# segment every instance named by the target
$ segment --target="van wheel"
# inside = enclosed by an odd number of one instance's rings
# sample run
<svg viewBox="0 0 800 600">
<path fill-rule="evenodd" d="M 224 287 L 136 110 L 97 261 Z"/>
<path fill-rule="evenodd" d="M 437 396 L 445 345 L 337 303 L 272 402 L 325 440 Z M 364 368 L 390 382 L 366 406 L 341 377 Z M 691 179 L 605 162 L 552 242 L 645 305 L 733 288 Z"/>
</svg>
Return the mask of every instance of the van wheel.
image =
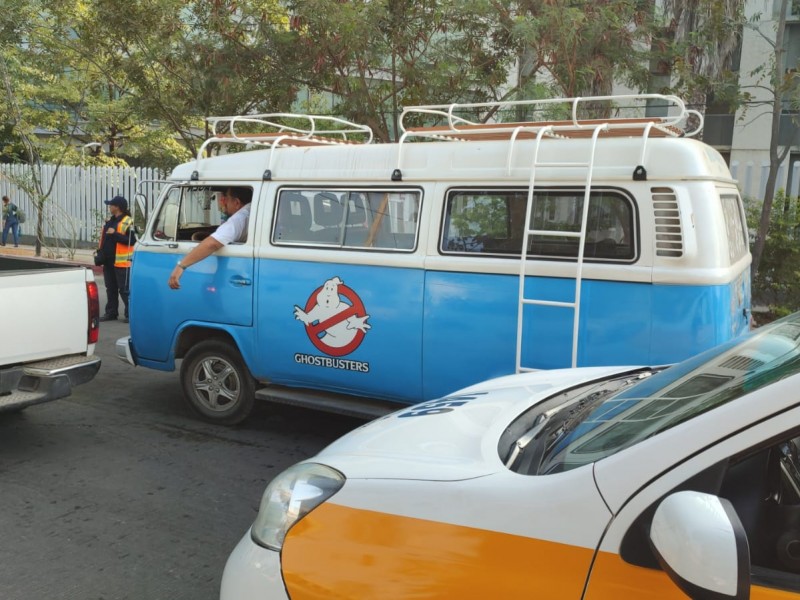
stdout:
<svg viewBox="0 0 800 600">
<path fill-rule="evenodd" d="M 183 360 L 180 373 L 184 397 L 194 412 L 207 421 L 225 425 L 234 425 L 244 420 L 252 411 L 255 398 L 255 383 L 238 351 L 228 343 L 217 341 L 205 341 L 194 346 L 186 355 Z"/>
</svg>

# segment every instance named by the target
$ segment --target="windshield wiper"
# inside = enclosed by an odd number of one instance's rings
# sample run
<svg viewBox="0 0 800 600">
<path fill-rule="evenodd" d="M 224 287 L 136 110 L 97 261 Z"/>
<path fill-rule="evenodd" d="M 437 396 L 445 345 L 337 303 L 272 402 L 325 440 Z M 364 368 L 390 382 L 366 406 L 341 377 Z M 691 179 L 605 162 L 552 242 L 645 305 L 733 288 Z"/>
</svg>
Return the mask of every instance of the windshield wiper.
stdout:
<svg viewBox="0 0 800 600">
<path fill-rule="evenodd" d="M 548 422 L 551 416 L 561 410 L 563 406 L 559 406 L 544 412 L 539 415 L 534 422 L 531 428 L 524 433 L 513 445 L 506 461 L 505 466 L 510 469 L 519 457 L 543 429 Z"/>
<path fill-rule="evenodd" d="M 651 371 L 645 371 L 633 376 L 629 375 L 603 382 L 591 391 L 576 398 L 571 398 L 538 415 L 533 423 L 511 446 L 505 462 L 505 467 L 520 473 L 530 473 L 533 465 L 538 468 L 546 454 L 562 439 L 584 421 L 588 413 L 609 396 L 651 375 Z M 537 443 L 531 448 L 533 441 Z"/>
</svg>

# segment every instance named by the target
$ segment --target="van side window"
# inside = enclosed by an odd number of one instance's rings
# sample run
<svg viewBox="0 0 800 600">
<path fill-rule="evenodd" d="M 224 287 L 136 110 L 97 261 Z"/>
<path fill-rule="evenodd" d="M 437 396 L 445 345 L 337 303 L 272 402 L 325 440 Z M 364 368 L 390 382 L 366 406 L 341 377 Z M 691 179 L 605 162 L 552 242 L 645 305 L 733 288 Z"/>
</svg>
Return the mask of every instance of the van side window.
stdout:
<svg viewBox="0 0 800 600">
<path fill-rule="evenodd" d="M 155 240 L 188 241 L 198 242 L 214 232 L 226 217 L 221 211 L 219 199 L 229 188 L 220 186 L 177 186 L 171 189 L 156 219 L 152 235 Z M 244 187 L 234 187 L 235 192 L 242 198 L 252 198 L 252 188 Z"/>
<path fill-rule="evenodd" d="M 182 193 L 182 188 L 176 186 L 169 190 L 168 195 L 162 205 L 157 217 L 154 222 L 154 226 L 152 230 L 152 237 L 157 240 L 164 240 L 175 241 L 177 238 L 177 230 L 178 214 L 180 206 L 180 201 Z"/>
<path fill-rule="evenodd" d="M 288 244 L 319 245 L 336 248 L 401 251 L 411 251 L 416 247 L 417 227 L 421 193 L 416 190 L 283 189 L 279 194 L 271 242 L 277 245 Z"/>
<path fill-rule="evenodd" d="M 451 190 L 447 197 L 445 220 L 440 250 L 444 253 L 474 253 L 492 256 L 521 256 L 528 191 L 523 189 L 515 190 Z M 583 257 L 588 260 L 619 261 L 631 261 L 636 255 L 634 204 L 625 196 L 613 190 L 593 190 L 590 195 L 589 216 Z M 530 225 L 530 230 L 580 232 L 584 195 L 582 190 L 543 190 L 535 192 Z M 579 239 L 575 237 L 530 234 L 528 256 L 534 258 L 553 258 L 574 259 L 578 256 Z"/>
</svg>

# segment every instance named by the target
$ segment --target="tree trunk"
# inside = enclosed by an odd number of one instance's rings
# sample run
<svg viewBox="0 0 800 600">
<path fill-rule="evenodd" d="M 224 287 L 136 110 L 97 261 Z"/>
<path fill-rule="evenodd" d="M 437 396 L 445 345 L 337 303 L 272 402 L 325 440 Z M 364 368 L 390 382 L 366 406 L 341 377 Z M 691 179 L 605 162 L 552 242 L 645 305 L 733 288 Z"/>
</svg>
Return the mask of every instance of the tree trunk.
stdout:
<svg viewBox="0 0 800 600">
<path fill-rule="evenodd" d="M 758 269 L 763 253 L 770 226 L 771 214 L 779 167 L 789 151 L 789 147 L 784 148 L 784 151 L 779 153 L 778 148 L 783 95 L 784 38 L 788 0 L 781 0 L 775 39 L 774 55 L 773 92 L 771 120 L 771 135 L 769 155 L 770 161 L 768 175 L 756 239 L 752 253 L 751 280 L 755 281 L 758 276 Z"/>
</svg>

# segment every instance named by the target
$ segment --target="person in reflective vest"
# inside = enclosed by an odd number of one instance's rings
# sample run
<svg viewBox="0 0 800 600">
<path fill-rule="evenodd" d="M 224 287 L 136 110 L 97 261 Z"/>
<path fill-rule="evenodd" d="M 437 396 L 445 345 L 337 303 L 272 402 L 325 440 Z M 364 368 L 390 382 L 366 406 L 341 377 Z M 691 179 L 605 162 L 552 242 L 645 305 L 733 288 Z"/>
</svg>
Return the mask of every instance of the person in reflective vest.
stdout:
<svg viewBox="0 0 800 600">
<path fill-rule="evenodd" d="M 103 267 L 104 279 L 107 295 L 107 302 L 104 315 L 99 320 L 104 321 L 116 320 L 119 316 L 119 301 L 121 297 L 124 307 L 124 313 L 123 322 L 129 322 L 129 291 L 130 271 L 133 248 L 136 241 L 135 233 L 127 201 L 123 196 L 116 196 L 105 201 L 111 215 L 103 227 L 99 246 L 103 253 Z"/>
</svg>

